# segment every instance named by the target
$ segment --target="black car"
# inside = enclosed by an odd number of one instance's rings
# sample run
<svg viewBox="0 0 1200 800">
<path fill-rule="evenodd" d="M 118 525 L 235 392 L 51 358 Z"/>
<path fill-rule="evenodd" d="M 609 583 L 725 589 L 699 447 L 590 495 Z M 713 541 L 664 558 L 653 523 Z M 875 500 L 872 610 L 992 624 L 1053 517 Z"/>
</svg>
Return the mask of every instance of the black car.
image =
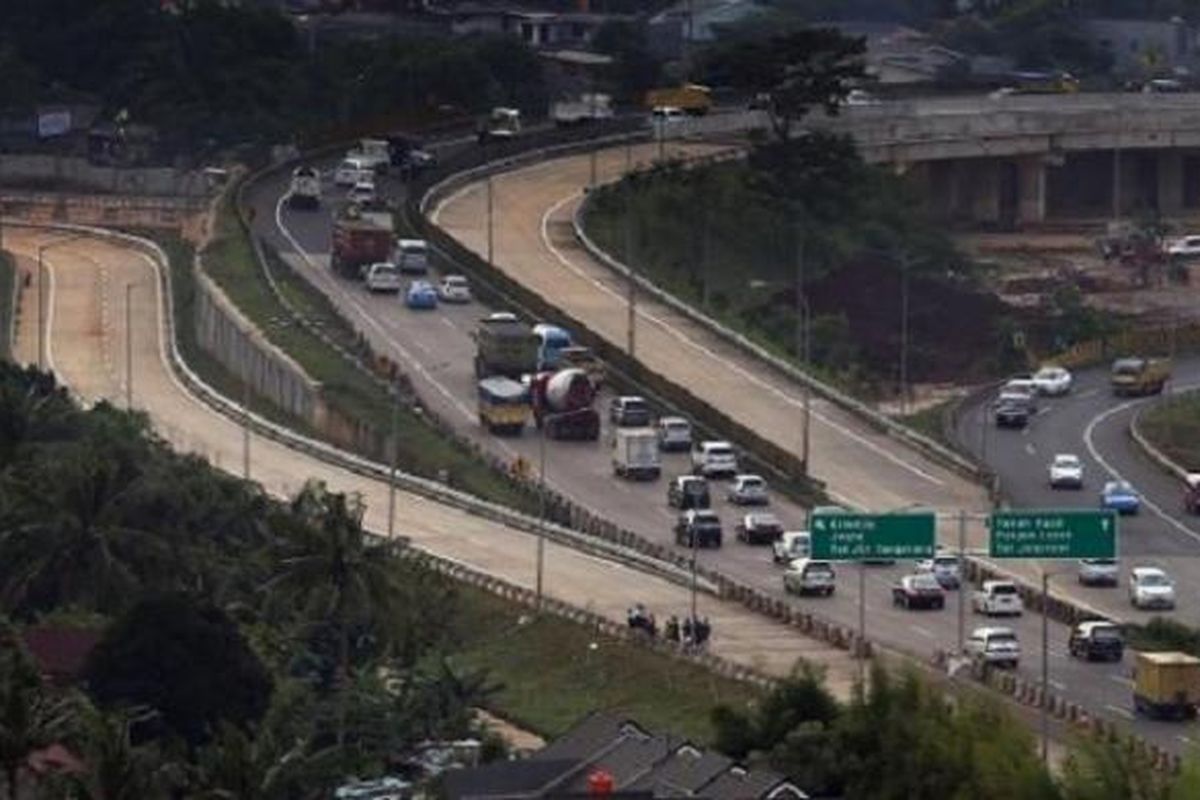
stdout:
<svg viewBox="0 0 1200 800">
<path fill-rule="evenodd" d="M 644 427 L 651 425 L 652 417 L 650 407 L 644 398 L 637 396 L 618 396 L 611 401 L 610 412 L 610 421 L 620 427 Z"/>
<path fill-rule="evenodd" d="M 765 512 L 756 512 L 745 514 L 736 527 L 736 535 L 738 540 L 750 545 L 767 544 L 772 544 L 782 535 L 784 528 L 779 519 L 773 514 Z"/>
<path fill-rule="evenodd" d="M 1120 628 L 1115 624 L 1101 620 L 1080 623 L 1072 630 L 1067 647 L 1071 656 L 1088 660 L 1110 660 L 1118 662 L 1123 659 L 1124 643 Z"/>
<path fill-rule="evenodd" d="M 722 541 L 722 530 L 720 520 L 716 513 L 710 510 L 689 510 L 680 515 L 675 526 L 675 536 L 676 544 L 690 548 L 721 547 Z"/>
<path fill-rule="evenodd" d="M 703 478 L 696 476 L 678 476 L 670 482 L 667 492 L 667 501 L 669 506 L 685 510 L 710 508 L 711 500 L 707 481 Z"/>
<path fill-rule="evenodd" d="M 1015 428 L 1023 428 L 1028 424 L 1030 413 L 1028 407 L 1023 404 L 1013 403 L 1004 403 L 997 406 L 994 413 L 996 425 L 1000 427 Z"/>
</svg>

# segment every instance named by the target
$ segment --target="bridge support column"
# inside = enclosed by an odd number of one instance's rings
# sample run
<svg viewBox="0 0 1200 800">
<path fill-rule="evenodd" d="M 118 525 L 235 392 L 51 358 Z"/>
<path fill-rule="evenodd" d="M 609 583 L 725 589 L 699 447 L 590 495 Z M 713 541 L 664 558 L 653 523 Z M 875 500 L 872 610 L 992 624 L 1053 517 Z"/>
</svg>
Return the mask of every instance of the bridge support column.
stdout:
<svg viewBox="0 0 1200 800">
<path fill-rule="evenodd" d="M 1157 153 L 1157 209 L 1162 216 L 1173 216 L 1179 214 L 1184 207 L 1184 163 L 1183 152 L 1176 150 L 1164 150 Z"/>
<path fill-rule="evenodd" d="M 959 174 L 966 173 L 963 177 L 968 179 L 971 190 L 971 215 L 975 222 L 986 224 L 999 222 L 1001 218 L 1001 186 L 999 164 L 993 159 L 974 159 L 963 164 Z"/>
<path fill-rule="evenodd" d="M 1018 200 L 1017 217 L 1018 223 L 1042 223 L 1046 218 L 1046 161 L 1040 156 L 1026 156 L 1018 160 L 1017 165 Z"/>
</svg>

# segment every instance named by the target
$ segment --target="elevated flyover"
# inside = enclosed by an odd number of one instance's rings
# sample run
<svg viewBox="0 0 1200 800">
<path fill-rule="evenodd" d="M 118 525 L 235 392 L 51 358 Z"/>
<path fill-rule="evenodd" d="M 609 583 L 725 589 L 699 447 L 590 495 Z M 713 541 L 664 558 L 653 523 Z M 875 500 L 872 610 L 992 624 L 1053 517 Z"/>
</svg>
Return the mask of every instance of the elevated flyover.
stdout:
<svg viewBox="0 0 1200 800">
<path fill-rule="evenodd" d="M 836 117 L 811 117 L 810 127 L 852 135 L 866 161 L 890 164 L 926 190 L 932 211 L 941 217 L 1010 228 L 1054 218 L 1116 217 L 1140 210 L 1153 210 L 1169 217 L 1200 209 L 1200 94 L 1077 94 L 929 98 L 847 107 Z"/>
</svg>

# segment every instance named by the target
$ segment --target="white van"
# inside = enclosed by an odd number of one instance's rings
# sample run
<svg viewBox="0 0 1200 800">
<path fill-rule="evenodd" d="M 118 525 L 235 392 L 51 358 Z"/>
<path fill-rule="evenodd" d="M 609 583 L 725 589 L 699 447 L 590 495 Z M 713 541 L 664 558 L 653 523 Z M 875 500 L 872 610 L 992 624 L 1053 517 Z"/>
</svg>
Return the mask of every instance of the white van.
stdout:
<svg viewBox="0 0 1200 800">
<path fill-rule="evenodd" d="M 373 170 L 365 159 L 354 157 L 347 157 L 339 164 L 334 173 L 334 183 L 338 186 L 353 186 L 358 183 L 365 181 L 369 182 L 373 181 L 374 175 Z"/>
<path fill-rule="evenodd" d="M 401 280 L 398 272 L 391 263 L 379 262 L 370 265 L 367 269 L 365 276 L 365 284 L 367 289 L 372 292 L 387 292 L 392 293 L 399 292 L 401 288 Z"/>
<path fill-rule="evenodd" d="M 807 531 L 785 531 L 772 545 L 774 562 L 778 564 L 789 564 L 798 559 L 810 558 L 811 554 L 811 534 Z"/>
<path fill-rule="evenodd" d="M 425 274 L 428 269 L 428 250 L 426 241 L 422 239 L 397 239 L 393 255 L 393 260 L 401 272 L 405 274 Z"/>
<path fill-rule="evenodd" d="M 737 456 L 730 442 L 709 440 L 697 443 L 691 453 L 693 472 L 706 478 L 710 477 L 733 476 L 739 472 Z"/>
<path fill-rule="evenodd" d="M 831 596 L 835 590 L 836 575 L 831 562 L 806 558 L 802 558 L 792 562 L 784 573 L 783 580 L 785 592 L 803 595 L 816 594 Z"/>
</svg>

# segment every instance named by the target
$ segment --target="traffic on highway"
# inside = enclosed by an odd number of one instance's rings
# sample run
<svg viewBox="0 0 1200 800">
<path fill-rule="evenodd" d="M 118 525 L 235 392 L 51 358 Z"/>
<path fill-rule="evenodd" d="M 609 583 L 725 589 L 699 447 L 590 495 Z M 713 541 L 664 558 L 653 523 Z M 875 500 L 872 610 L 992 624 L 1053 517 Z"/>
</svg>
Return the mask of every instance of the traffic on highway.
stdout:
<svg viewBox="0 0 1200 800">
<path fill-rule="evenodd" d="M 603 379 L 603 365 L 562 365 L 546 357 L 548 347 L 571 350 L 570 331 L 554 331 L 479 304 L 458 267 L 431 251 L 424 266 L 383 287 L 371 287 L 351 269 L 330 269 L 337 239 L 335 216 L 346 205 L 331 163 L 315 165 L 323 201 L 315 209 L 289 202 L 290 177 L 283 173 L 253 186 L 249 194 L 260 233 L 365 333 L 377 349 L 408 368 L 425 403 L 462 434 L 570 498 L 650 540 L 674 545 L 685 552 L 695 543 L 697 561 L 844 625 L 855 626 L 863 612 L 869 639 L 925 659 L 936 652 L 964 651 L 1036 676 L 1042 654 L 1040 617 L 1025 612 L 1011 585 L 1003 581 L 973 589 L 960 585 L 958 556 L 946 535 L 958 526 L 957 508 L 935 507 L 946 548 L 931 558 L 854 567 L 810 558 L 809 512 L 771 491 L 760 477 L 740 474 L 735 453 L 721 454 L 720 443 L 691 440 L 687 423 L 669 409 L 638 408 L 637 399 L 617 394 Z M 1031 490 L 1026 495 L 1001 472 L 1002 485 L 1018 507 L 1097 508 L 1104 470 L 1089 452 L 1095 429 L 1045 454 L 1034 476 L 1029 454 L 1030 432 L 1040 430 L 1057 407 L 1096 397 L 1093 384 L 1102 380 L 1085 372 L 1064 389 L 1039 390 L 1037 413 L 1020 429 L 1002 430 L 995 415 L 1006 404 L 993 397 L 963 415 L 959 428 L 964 443 L 991 465 L 1007 462 Z M 1048 629 L 1050 685 L 1060 696 L 1117 719 L 1131 719 L 1130 668 L 1124 658 L 1093 660 L 1076 642 L 1083 632 L 1052 622 Z M 1101 585 L 1111 580 L 1111 566 L 1093 558 L 1090 562 L 1056 567 L 1051 587 L 1112 618 L 1127 618 L 1134 610 Z M 372 189 L 393 202 L 402 197 L 404 183 L 387 174 L 376 178 Z M 369 257 L 402 269 L 401 243 L 390 239 Z M 408 299 L 414 281 L 427 282 L 432 298 L 425 308 L 414 308 Z M 1122 519 L 1121 559 L 1151 550 L 1129 550 L 1130 526 L 1148 517 Z M 1073 483 L 1072 468 L 1083 473 L 1083 491 L 1050 488 L 1052 465 L 1057 465 L 1060 487 Z M 1195 613 L 1197 604 L 1180 596 L 1178 614 Z M 524 345 L 488 344 L 509 334 Z M 708 466 L 727 456 L 733 463 L 709 471 Z M 458 285 L 458 295 L 448 303 L 447 283 Z M 638 159 L 653 157 L 651 149 L 636 147 Z M 1161 732 L 1162 741 L 1175 745 L 1174 732 Z M 1075 463 L 1057 462 L 1058 455 L 1075 456 Z M 503 220 L 509 206 L 499 204 L 498 216 Z M 910 511 L 910 505 L 874 511 Z M 535 417 L 549 435 L 543 441 Z M 1042 376 L 1063 383 L 1062 374 Z M 1143 566 L 1161 565 L 1149 556 Z M 634 441 L 646 430 L 645 445 Z"/>
</svg>

